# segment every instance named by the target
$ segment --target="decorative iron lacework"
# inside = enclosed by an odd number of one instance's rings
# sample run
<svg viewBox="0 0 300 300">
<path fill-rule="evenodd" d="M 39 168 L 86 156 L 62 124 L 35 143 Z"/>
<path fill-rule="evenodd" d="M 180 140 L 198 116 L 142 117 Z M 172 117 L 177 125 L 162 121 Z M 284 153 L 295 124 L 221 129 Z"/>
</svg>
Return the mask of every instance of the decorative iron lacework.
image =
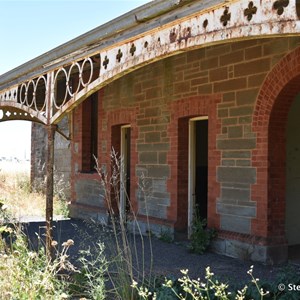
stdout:
<svg viewBox="0 0 300 300">
<path fill-rule="evenodd" d="M 67 64 L 63 60 L 60 67 L 43 74 L 0 92 L 0 108 L 10 106 L 27 113 L 28 120 L 34 118 L 44 123 L 57 123 L 65 113 L 78 103 L 109 82 L 131 71 L 157 60 L 191 49 L 202 47 L 206 45 L 238 38 L 272 35 L 299 34 L 300 30 L 300 24 L 296 11 L 299 15 L 300 6 L 299 1 L 280 0 L 276 1 L 267 1 L 255 0 L 247 2 L 240 0 L 226 3 L 203 11 L 196 12 L 191 16 L 176 20 L 165 25 L 124 41 L 106 48 L 101 48 L 101 45 L 91 51 L 92 53 Z"/>
</svg>

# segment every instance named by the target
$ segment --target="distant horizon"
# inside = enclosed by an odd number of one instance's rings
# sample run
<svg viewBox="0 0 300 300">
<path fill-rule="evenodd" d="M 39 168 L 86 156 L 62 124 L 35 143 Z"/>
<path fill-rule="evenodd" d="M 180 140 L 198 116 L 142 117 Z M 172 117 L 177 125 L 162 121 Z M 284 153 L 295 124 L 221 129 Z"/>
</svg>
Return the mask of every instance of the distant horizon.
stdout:
<svg viewBox="0 0 300 300">
<path fill-rule="evenodd" d="M 0 161 L 2 161 L 2 159 L 5 159 L 6 161 L 9 160 L 17 159 L 22 161 L 26 160 L 24 161 L 30 160 L 30 156 L 32 155 L 27 155 L 27 153 L 25 153 L 23 158 L 18 156 L 14 156 L 0 155 Z"/>
</svg>

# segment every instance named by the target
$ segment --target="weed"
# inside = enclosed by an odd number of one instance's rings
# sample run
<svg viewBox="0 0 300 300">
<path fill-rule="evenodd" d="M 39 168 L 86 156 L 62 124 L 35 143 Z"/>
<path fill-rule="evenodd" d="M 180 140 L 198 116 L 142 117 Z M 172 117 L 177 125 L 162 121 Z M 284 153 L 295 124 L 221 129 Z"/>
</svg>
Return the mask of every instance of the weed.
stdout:
<svg viewBox="0 0 300 300">
<path fill-rule="evenodd" d="M 14 171 L 0 171 L 0 185 L 1 201 L 5 204 L 7 215 L 9 214 L 12 219 L 6 221 L 12 221 L 20 219 L 25 216 L 45 216 L 45 195 L 38 189 L 32 189 L 30 183 L 30 178 L 29 173 L 22 170 L 16 170 Z M 63 193 L 63 179 L 57 177 L 59 184 L 56 185 L 56 193 L 54 199 L 54 214 L 59 215 L 68 216 L 68 204 L 66 194 Z M 66 186 L 68 190 L 68 185 L 66 185 Z"/>
<path fill-rule="evenodd" d="M 7 205 L 5 203 L 7 202 L 6 199 L 0 199 L 0 225 L 3 224 L 5 224 L 11 221 L 12 220 L 12 216 L 9 210 Z"/>
<path fill-rule="evenodd" d="M 37 252 L 29 250 L 27 240 L 25 236 L 18 227 L 13 228 L 2 227 L 2 233 L 5 232 L 9 233 L 9 243 L 3 240 L 0 241 L 0 275 L 1 279 L 0 284 L 0 298 L 4 300 L 9 299 L 68 299 L 69 295 L 67 291 L 67 280 L 61 280 L 60 273 L 65 272 L 74 271 L 74 269 L 68 261 L 67 252 L 72 243 L 66 243 L 63 247 L 62 251 L 58 253 L 54 261 L 48 261 L 42 247 Z"/>
<path fill-rule="evenodd" d="M 172 232 L 170 230 L 166 229 L 161 229 L 160 236 L 159 234 L 159 239 L 167 243 L 169 243 L 173 242 L 174 238 Z"/>
<path fill-rule="evenodd" d="M 80 251 L 80 255 L 78 261 L 78 269 L 69 260 L 69 250 L 74 244 L 73 240 L 69 239 L 60 246 L 56 241 L 52 241 L 52 246 L 54 250 L 54 260 L 48 260 L 43 246 L 35 251 L 31 251 L 28 246 L 27 238 L 20 228 L 16 226 L 12 227 L 0 226 L 0 234 L 5 235 L 6 239 L 0 239 L 0 299 L 6 300 L 11 299 L 47 299 L 51 300 L 68 299 L 73 299 L 79 297 L 85 297 L 89 299 L 101 300 L 106 299 L 105 277 L 108 267 L 108 263 L 104 254 L 104 245 L 98 242 L 96 252 L 92 254 L 90 250 Z"/>
<path fill-rule="evenodd" d="M 206 226 L 206 220 L 204 219 L 201 220 L 199 217 L 195 217 L 193 221 L 192 229 L 192 233 L 190 239 L 190 247 L 189 247 L 191 251 L 198 254 L 202 254 L 206 251 L 210 244 L 211 240 L 215 237 L 216 237 L 216 231 L 212 229 L 207 229 Z"/>
<path fill-rule="evenodd" d="M 248 287 L 246 284 L 242 289 L 231 292 L 229 289 L 229 284 L 220 282 L 215 278 L 214 273 L 211 272 L 210 267 L 206 267 L 206 275 L 204 280 L 196 279 L 191 279 L 188 274 L 188 270 L 181 270 L 182 277 L 176 280 L 169 279 L 165 279 L 165 282 L 157 289 L 153 291 L 148 289 L 147 287 L 139 286 L 137 282 L 133 281 L 132 287 L 136 289 L 141 299 L 151 299 L 155 300 L 162 299 L 166 299 L 170 300 L 175 299 L 186 300 L 190 299 L 199 300 L 210 299 L 229 300 L 234 299 L 238 300 L 249 299 L 263 299 L 270 294 L 269 292 L 263 289 L 259 284 L 259 279 L 256 279 L 253 275 L 253 268 L 252 266 L 248 272 L 251 278 L 250 285 L 253 285 L 255 290 L 255 296 L 246 294 L 248 293 Z"/>
<path fill-rule="evenodd" d="M 61 216 L 68 217 L 69 215 L 69 211 L 68 204 L 69 206 L 70 185 L 69 181 L 67 181 L 64 174 L 62 173 L 57 172 L 55 168 L 54 169 L 54 177 L 53 179 L 54 183 L 53 187 L 54 203 L 54 214 L 59 215 L 63 215 Z M 46 191 L 46 176 L 42 176 L 44 177 L 37 177 L 32 184 L 32 190 L 35 192 L 45 195 Z M 39 167 L 43 170 L 45 168 L 45 164 Z"/>
<path fill-rule="evenodd" d="M 108 280 L 104 277 L 108 270 L 108 263 L 104 253 L 105 248 L 103 243 L 98 242 L 96 250 L 93 254 L 90 249 L 86 250 L 80 250 L 80 257 L 78 261 L 80 265 L 80 272 L 75 273 L 72 279 L 72 283 L 70 289 L 73 295 L 79 295 L 82 297 L 86 297 L 89 299 L 102 300 L 106 298 L 106 291 L 105 282 Z"/>
<path fill-rule="evenodd" d="M 54 215 L 59 215 L 64 217 L 67 218 L 69 217 L 69 202 L 65 200 L 58 199 L 57 197 L 54 197 L 54 207 L 53 211 Z"/>
<path fill-rule="evenodd" d="M 31 185 L 29 176 L 24 172 L 18 172 L 16 173 L 15 182 L 15 187 L 21 190 L 26 194 L 30 194 L 31 190 Z"/>
</svg>

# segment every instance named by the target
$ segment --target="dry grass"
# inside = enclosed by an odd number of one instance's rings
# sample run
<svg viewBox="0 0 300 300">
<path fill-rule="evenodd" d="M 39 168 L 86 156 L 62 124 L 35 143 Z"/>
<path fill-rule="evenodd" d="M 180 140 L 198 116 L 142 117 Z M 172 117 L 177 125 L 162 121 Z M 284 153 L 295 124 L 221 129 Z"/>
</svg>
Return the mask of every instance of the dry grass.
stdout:
<svg viewBox="0 0 300 300">
<path fill-rule="evenodd" d="M 16 220 L 21 220 L 26 217 L 41 218 L 45 218 L 45 208 L 46 202 L 45 195 L 40 192 L 31 191 L 30 180 L 30 175 L 29 168 L 17 168 L 13 167 L 9 170 L 8 168 L 1 169 L 0 165 L 0 201 L 4 203 L 7 207 L 7 209 L 12 217 Z M 54 196 L 54 214 L 58 215 L 65 214 L 61 211 L 63 210 L 63 206 L 59 198 Z"/>
</svg>

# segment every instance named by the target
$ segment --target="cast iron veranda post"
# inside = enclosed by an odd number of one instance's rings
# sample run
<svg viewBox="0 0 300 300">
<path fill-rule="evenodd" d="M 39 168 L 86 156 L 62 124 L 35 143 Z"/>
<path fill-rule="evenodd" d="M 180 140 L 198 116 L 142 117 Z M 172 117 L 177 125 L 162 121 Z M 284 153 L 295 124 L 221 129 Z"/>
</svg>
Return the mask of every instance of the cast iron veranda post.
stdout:
<svg viewBox="0 0 300 300">
<path fill-rule="evenodd" d="M 52 245 L 53 235 L 52 225 L 53 217 L 53 201 L 54 179 L 53 173 L 54 169 L 54 142 L 56 126 L 57 125 L 51 124 L 52 108 L 52 104 L 51 99 L 52 101 L 53 85 L 52 86 L 53 78 L 53 72 L 48 74 L 48 92 L 46 96 L 47 98 L 46 102 L 47 104 L 46 112 L 47 118 L 47 123 L 46 127 L 47 129 L 47 146 L 46 167 L 47 165 L 46 172 L 46 232 L 46 256 L 50 261 L 53 257 L 53 249 Z"/>
<path fill-rule="evenodd" d="M 52 225 L 53 217 L 53 192 L 54 178 L 53 174 L 54 154 L 54 140 L 56 125 L 47 125 L 47 164 L 46 187 L 46 254 L 49 259 L 53 258 L 53 248 L 51 244 L 53 237 Z"/>
</svg>

